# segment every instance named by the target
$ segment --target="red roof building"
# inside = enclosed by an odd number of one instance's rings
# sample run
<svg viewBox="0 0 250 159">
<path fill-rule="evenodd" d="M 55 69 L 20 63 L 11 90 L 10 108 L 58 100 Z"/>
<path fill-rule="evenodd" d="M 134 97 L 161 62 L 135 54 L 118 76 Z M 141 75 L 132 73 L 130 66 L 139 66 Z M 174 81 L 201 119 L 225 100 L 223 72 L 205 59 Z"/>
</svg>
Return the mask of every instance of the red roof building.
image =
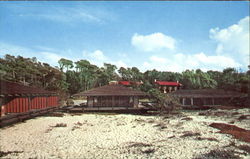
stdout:
<svg viewBox="0 0 250 159">
<path fill-rule="evenodd" d="M 177 81 L 177 82 L 161 81 L 156 81 L 155 83 L 162 86 L 182 86 L 182 84 Z"/>
<path fill-rule="evenodd" d="M 131 85 L 131 82 L 129 81 L 120 81 L 118 82 L 120 85 L 129 86 Z"/>
<path fill-rule="evenodd" d="M 164 81 L 156 81 L 155 79 L 155 83 L 154 81 L 155 85 L 159 88 L 158 89 L 164 93 L 166 93 L 178 90 L 179 89 L 182 87 L 182 84 L 177 81 L 178 82 Z"/>
<path fill-rule="evenodd" d="M 144 84 L 142 83 L 144 82 L 139 82 L 129 81 L 119 81 L 118 84 L 125 86 L 138 85 Z"/>
</svg>

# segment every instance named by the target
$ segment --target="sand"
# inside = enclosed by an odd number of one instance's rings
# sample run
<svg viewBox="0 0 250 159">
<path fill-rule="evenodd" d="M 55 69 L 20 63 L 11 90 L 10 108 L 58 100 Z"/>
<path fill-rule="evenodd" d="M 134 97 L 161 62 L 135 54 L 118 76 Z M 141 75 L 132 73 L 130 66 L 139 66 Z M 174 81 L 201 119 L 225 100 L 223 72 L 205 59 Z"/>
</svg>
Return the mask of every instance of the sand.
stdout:
<svg viewBox="0 0 250 159">
<path fill-rule="evenodd" d="M 237 145 L 250 145 L 250 144 L 233 138 L 231 135 L 218 133 L 219 130 L 208 126 L 213 122 L 218 122 L 229 123 L 233 121 L 236 126 L 250 130 L 250 120 L 246 119 L 241 121 L 236 120 L 241 114 L 250 114 L 250 109 L 242 109 L 240 110 L 231 110 L 230 113 L 239 112 L 237 115 L 220 117 L 210 116 L 209 117 L 198 115 L 199 112 L 195 112 L 191 111 L 182 113 L 182 115 L 177 115 L 169 117 L 136 115 L 126 114 L 88 114 L 74 115 L 65 113 L 63 117 L 39 117 L 25 121 L 26 122 L 16 124 L 13 126 L 0 129 L 1 151 L 5 152 L 12 151 L 18 151 L 4 156 L 2 158 L 162 158 L 189 159 L 201 156 L 203 154 L 215 149 L 233 149 L 238 152 L 238 155 L 243 158 L 250 158 L 243 150 L 228 146 L 233 142 Z M 53 127 L 60 123 L 65 123 L 64 127 Z"/>
</svg>

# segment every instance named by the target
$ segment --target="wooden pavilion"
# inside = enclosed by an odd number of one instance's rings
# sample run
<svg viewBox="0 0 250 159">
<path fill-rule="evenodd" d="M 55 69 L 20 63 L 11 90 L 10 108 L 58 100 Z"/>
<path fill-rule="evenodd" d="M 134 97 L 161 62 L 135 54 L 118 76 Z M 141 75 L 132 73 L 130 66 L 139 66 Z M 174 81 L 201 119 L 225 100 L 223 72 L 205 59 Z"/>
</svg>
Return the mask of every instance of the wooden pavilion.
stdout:
<svg viewBox="0 0 250 159">
<path fill-rule="evenodd" d="M 208 106 L 219 105 L 223 105 L 227 104 L 230 100 L 237 99 L 247 96 L 244 94 L 237 92 L 231 91 L 227 91 L 220 89 L 205 89 L 191 90 L 187 90 L 181 89 L 183 90 L 179 90 L 169 93 L 173 96 L 179 98 L 180 102 L 183 106 L 194 106 L 192 105 L 199 106 L 203 106 L 207 105 Z"/>
<path fill-rule="evenodd" d="M 139 100 L 140 97 L 144 97 L 148 95 L 147 94 L 143 92 L 118 84 L 109 84 L 111 85 L 107 85 L 96 88 L 83 92 L 73 95 L 76 96 L 87 96 L 87 107 L 90 108 L 94 108 L 110 110 L 117 109 L 115 110 L 122 109 L 129 109 L 138 108 Z"/>
</svg>

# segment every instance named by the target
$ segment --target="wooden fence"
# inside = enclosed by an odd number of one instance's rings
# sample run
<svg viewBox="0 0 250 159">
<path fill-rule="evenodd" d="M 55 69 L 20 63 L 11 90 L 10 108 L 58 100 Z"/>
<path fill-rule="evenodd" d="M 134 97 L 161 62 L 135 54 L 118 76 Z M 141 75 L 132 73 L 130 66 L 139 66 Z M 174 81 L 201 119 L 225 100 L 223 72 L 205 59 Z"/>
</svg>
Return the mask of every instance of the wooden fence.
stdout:
<svg viewBox="0 0 250 159">
<path fill-rule="evenodd" d="M 16 113 L 20 113 L 27 112 L 34 109 L 42 109 L 50 107 L 57 107 L 58 105 L 58 97 L 56 96 L 37 96 L 33 97 L 7 97 L 3 103 L 1 111 L 1 117 L 3 114 Z"/>
</svg>

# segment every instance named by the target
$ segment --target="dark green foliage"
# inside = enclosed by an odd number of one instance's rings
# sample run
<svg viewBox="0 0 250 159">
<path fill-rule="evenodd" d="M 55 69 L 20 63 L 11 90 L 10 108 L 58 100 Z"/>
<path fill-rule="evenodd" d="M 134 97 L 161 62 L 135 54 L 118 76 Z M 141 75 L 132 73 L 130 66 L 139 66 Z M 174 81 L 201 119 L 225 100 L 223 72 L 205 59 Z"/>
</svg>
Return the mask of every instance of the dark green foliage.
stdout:
<svg viewBox="0 0 250 159">
<path fill-rule="evenodd" d="M 15 82 L 21 82 L 27 85 L 39 87 L 42 87 L 48 90 L 54 91 L 63 92 L 67 90 L 68 85 L 66 82 L 66 77 L 64 73 L 46 63 L 42 63 L 37 61 L 35 57 L 31 58 L 25 58 L 21 56 L 17 56 L 17 57 L 6 54 L 4 58 L 0 58 L 0 75 L 1 79 L 2 79 Z"/>
<path fill-rule="evenodd" d="M 171 96 L 168 94 L 161 93 L 158 89 L 153 89 L 155 88 L 151 89 L 147 92 L 151 95 L 151 99 L 153 99 L 159 104 L 155 105 L 155 108 L 161 112 L 162 113 L 172 113 L 177 110 L 180 109 L 180 105 L 177 99 L 176 99 L 172 96 Z"/>
<path fill-rule="evenodd" d="M 224 72 L 216 71 L 211 71 L 204 72 L 199 69 L 195 70 L 186 70 L 181 73 L 153 70 L 149 70 L 143 73 L 136 67 L 128 68 L 121 67 L 117 70 L 116 66 L 105 62 L 103 67 L 99 67 L 90 63 L 88 60 L 80 60 L 75 62 L 63 58 L 58 61 L 60 68 L 51 67 L 49 64 L 39 62 L 35 57 L 31 58 L 25 58 L 21 56 L 17 56 L 17 57 L 6 54 L 4 58 L 0 58 L 0 75 L 1 79 L 18 82 L 22 82 L 33 86 L 42 87 L 46 89 L 70 94 L 70 95 L 96 87 L 105 85 L 114 80 L 126 80 L 134 82 L 138 82 L 142 81 L 143 85 L 134 85 L 133 87 L 154 95 L 156 100 L 160 101 L 162 95 L 155 91 L 156 86 L 154 83 L 155 80 L 164 81 L 178 81 L 183 84 L 183 89 L 193 89 L 216 88 L 241 92 L 250 94 L 250 69 L 246 72 L 239 72 L 233 68 L 227 68 L 222 71 Z M 171 98 L 164 94 L 164 99 Z"/>
</svg>

